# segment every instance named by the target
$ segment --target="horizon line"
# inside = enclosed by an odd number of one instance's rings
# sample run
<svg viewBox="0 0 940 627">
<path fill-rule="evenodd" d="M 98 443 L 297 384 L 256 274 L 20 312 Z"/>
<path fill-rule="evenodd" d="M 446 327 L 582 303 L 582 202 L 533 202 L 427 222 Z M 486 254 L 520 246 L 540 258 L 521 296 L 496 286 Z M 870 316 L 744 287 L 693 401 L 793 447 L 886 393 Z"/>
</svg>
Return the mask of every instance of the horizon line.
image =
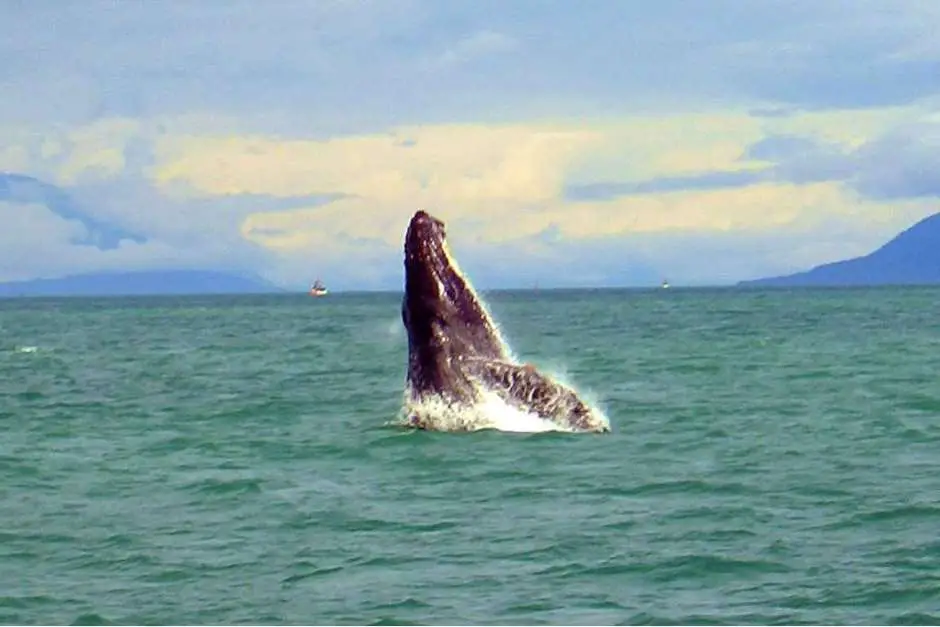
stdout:
<svg viewBox="0 0 940 627">
<path fill-rule="evenodd" d="M 705 284 L 673 286 L 667 289 L 651 286 L 578 286 L 535 288 L 530 287 L 510 288 L 478 288 L 479 292 L 487 294 L 505 294 L 520 293 L 535 294 L 545 292 L 636 292 L 711 291 L 803 291 L 858 290 L 901 288 L 940 288 L 940 283 L 893 283 L 889 284 L 826 285 L 775 285 Z M 329 296 L 313 297 L 304 291 L 285 290 L 262 292 L 210 292 L 84 293 L 36 294 L 0 294 L 0 300 L 83 299 L 116 298 L 159 298 L 242 297 L 306 297 L 317 300 L 331 296 L 402 296 L 405 290 L 376 289 L 330 290 Z"/>
</svg>

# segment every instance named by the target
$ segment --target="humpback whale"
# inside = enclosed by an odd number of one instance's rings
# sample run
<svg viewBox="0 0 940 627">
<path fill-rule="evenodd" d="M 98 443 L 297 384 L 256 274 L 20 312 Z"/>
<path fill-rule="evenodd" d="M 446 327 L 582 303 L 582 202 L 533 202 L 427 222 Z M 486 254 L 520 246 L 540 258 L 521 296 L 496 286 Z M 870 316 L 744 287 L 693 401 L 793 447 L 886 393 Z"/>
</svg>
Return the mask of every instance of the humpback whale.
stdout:
<svg viewBox="0 0 940 627">
<path fill-rule="evenodd" d="M 444 222 L 419 209 L 409 222 L 404 243 L 405 290 L 402 304 L 402 320 L 408 336 L 408 355 L 404 415 L 407 424 L 418 429 L 449 431 L 474 430 L 488 426 L 484 415 L 494 400 L 521 413 L 549 422 L 555 430 L 578 432 L 610 432 L 609 422 L 603 414 L 583 401 L 573 389 L 540 372 L 532 365 L 518 363 L 511 354 L 486 308 L 458 267 L 447 246 Z"/>
</svg>

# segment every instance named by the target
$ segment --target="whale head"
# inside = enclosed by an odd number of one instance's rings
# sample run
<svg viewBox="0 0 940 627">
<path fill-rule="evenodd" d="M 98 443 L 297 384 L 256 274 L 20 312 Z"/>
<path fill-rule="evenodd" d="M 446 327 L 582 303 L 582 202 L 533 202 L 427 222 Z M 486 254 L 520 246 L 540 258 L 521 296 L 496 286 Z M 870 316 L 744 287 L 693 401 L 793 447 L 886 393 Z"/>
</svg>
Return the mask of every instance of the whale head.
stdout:
<svg viewBox="0 0 940 627">
<path fill-rule="evenodd" d="M 461 365 L 468 359 L 506 359 L 504 346 L 492 321 L 469 283 L 456 265 L 447 247 L 444 222 L 423 211 L 417 211 L 410 221 L 404 242 L 405 291 L 402 304 L 402 319 L 408 334 L 409 349 L 408 380 L 412 395 L 443 394 L 455 399 L 468 398 L 472 393 L 470 382 Z"/>
</svg>

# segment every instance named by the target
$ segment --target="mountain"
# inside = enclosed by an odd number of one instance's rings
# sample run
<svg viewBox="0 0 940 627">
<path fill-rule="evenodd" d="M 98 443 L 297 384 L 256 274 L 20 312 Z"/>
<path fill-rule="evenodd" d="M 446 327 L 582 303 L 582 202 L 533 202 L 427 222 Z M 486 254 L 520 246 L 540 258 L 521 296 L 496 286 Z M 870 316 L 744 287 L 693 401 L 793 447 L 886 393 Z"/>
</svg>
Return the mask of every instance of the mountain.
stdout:
<svg viewBox="0 0 940 627">
<path fill-rule="evenodd" d="M 155 270 L 131 272 L 108 272 L 76 275 L 51 279 L 39 279 L 0 283 L 0 297 L 33 296 L 93 296 L 132 295 L 237 294 L 281 292 L 281 289 L 259 278 L 253 278 L 213 271 L 193 270 Z"/>
<path fill-rule="evenodd" d="M 844 286 L 940 284 L 940 214 L 936 214 L 921 221 L 898 235 L 880 248 L 865 256 L 818 266 L 808 271 L 785 276 L 743 281 L 737 284 L 743 286 Z"/>
</svg>

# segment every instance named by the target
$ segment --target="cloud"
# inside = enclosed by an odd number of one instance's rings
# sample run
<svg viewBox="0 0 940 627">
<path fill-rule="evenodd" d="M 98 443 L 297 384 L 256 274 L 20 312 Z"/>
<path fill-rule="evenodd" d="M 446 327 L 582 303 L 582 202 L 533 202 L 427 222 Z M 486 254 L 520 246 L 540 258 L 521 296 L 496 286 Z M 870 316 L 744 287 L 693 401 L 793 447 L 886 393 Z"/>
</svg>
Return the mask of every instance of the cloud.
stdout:
<svg viewBox="0 0 940 627">
<path fill-rule="evenodd" d="M 854 183 L 857 189 L 868 197 L 885 200 L 909 198 L 940 198 L 940 121 L 928 124 L 919 124 L 907 126 L 885 135 L 859 148 L 851 158 L 857 164 L 859 173 Z"/>
<path fill-rule="evenodd" d="M 263 136 L 201 136 L 167 137 L 160 140 L 158 163 L 151 172 L 160 184 L 182 183 L 203 194 L 262 193 L 277 195 L 336 192 L 352 197 L 396 199 L 410 203 L 446 205 L 506 201 L 530 203 L 556 199 L 566 183 L 602 176 L 605 172 L 628 173 L 636 182 L 650 176 L 688 173 L 690 177 L 717 167 L 749 167 L 741 158 L 749 143 L 762 137 L 760 123 L 744 113 L 632 116 L 628 118 L 505 124 L 433 125 L 394 128 L 381 134 L 340 136 L 331 138 L 286 140 Z"/>
<path fill-rule="evenodd" d="M 899 0 L 888 5 L 872 0 L 787 0 L 766 5 L 728 0 L 692 4 L 675 0 L 643 4 L 611 3 L 586 11 L 563 2 L 387 0 L 380 2 L 289 2 L 258 12 L 249 1 L 183 3 L 168 7 L 139 2 L 116 8 L 107 0 L 83 2 L 23 3 L 7 8 L 7 20 L 18 25 L 0 41 L 0 80 L 9 96 L 0 101 L 0 118 L 15 123 L 77 124 L 105 117 L 154 117 L 206 112 L 270 122 L 272 118 L 303 111 L 294 121 L 306 130 L 361 131 L 422 122 L 517 121 L 544 114 L 591 115 L 623 109 L 657 111 L 776 105 L 815 109 L 880 106 L 907 103 L 938 93 L 936 29 L 940 22 L 935 6 L 920 0 Z"/>
<path fill-rule="evenodd" d="M 900 125 L 853 148 L 823 143 L 806 144 L 803 150 L 776 155 L 776 164 L 771 171 L 773 178 L 797 183 L 811 181 L 842 181 L 867 199 L 886 201 L 940 197 L 940 122 L 921 121 Z"/>
<path fill-rule="evenodd" d="M 558 276 L 575 246 L 585 263 L 612 273 L 598 251 L 616 250 L 621 239 L 637 251 L 636 236 L 702 237 L 733 233 L 759 238 L 784 231 L 805 234 L 827 228 L 830 220 L 884 225 L 884 215 L 921 217 L 929 208 L 917 202 L 903 210 L 883 206 L 843 185 L 852 175 L 843 161 L 827 162 L 857 149 L 859 128 L 830 123 L 820 135 L 841 137 L 847 144 L 837 147 L 807 136 L 761 135 L 771 129 L 813 129 L 811 121 L 787 118 L 761 123 L 743 113 L 720 116 L 668 116 L 520 125 L 446 125 L 398 128 L 379 135 L 345 136 L 322 140 L 284 140 L 260 136 L 163 138 L 151 174 L 157 185 L 174 186 L 204 198 L 250 193 L 289 197 L 301 194 L 338 194 L 336 199 L 306 206 L 258 211 L 245 215 L 240 228 L 242 237 L 300 265 L 341 271 L 336 259 L 357 266 L 351 272 L 383 282 L 392 276 L 366 269 L 384 265 L 399 273 L 401 233 L 412 211 L 421 206 L 444 218 L 455 242 L 473 257 L 488 256 L 521 277 L 529 271 L 521 256 L 538 260 L 543 273 Z M 621 171 L 631 180 L 621 183 L 569 183 L 602 171 Z M 650 250 L 637 258 L 621 251 L 620 262 L 647 269 L 657 256 Z M 901 114 L 871 114 L 869 128 L 883 128 Z M 496 246 L 512 251 L 507 262 L 493 251 Z M 641 178 L 650 173 L 686 173 L 649 179 Z M 646 280 L 654 273 L 648 269 L 632 275 Z M 573 271 L 587 281 L 590 274 L 584 268 Z M 672 266 L 692 273 L 696 264 Z M 715 164 L 739 170 L 710 171 Z M 833 117 L 812 115 L 828 123 Z M 546 243 L 546 233 L 557 237 Z"/>
<path fill-rule="evenodd" d="M 763 170 L 732 170 L 711 172 L 690 176 L 664 177 L 632 183 L 595 183 L 569 186 L 565 192 L 567 199 L 588 201 L 595 200 L 606 200 L 628 195 L 654 194 L 661 192 L 688 191 L 703 191 L 747 186 L 768 180 Z"/>
<path fill-rule="evenodd" d="M 82 210 L 65 191 L 31 177 L 13 174 L 0 174 L 0 201 L 8 203 L 7 210 L 16 205 L 23 205 L 26 215 L 35 215 L 35 208 L 40 205 L 50 214 L 68 222 L 76 222 L 83 228 L 77 229 L 60 223 L 58 233 L 62 233 L 64 229 L 72 233 L 70 243 L 85 246 L 94 246 L 101 250 L 117 249 L 125 240 L 139 244 L 145 243 L 147 238 L 143 235 L 125 230 L 118 226 L 98 219 Z M 51 223 L 47 221 L 40 223 L 27 223 L 24 227 L 34 226 L 40 228 L 47 228 Z"/>
<path fill-rule="evenodd" d="M 770 5 L 735 1 L 598 4 L 590 12 L 563 2 L 468 0 L 303 1 L 273 4 L 260 13 L 249 0 L 150 5 L 67 1 L 56 4 L 14 3 L 4 14 L 15 27 L 0 42 L 0 170 L 39 182 L 0 193 L 21 226 L 43 233 L 46 259 L 29 267 L 38 272 L 121 263 L 158 265 L 188 263 L 252 270 L 298 286 L 318 273 L 335 286 L 395 286 L 400 283 L 400 240 L 406 220 L 418 206 L 445 218 L 455 245 L 489 282 L 647 282 L 657 277 L 735 280 L 734 273 L 775 272 L 857 250 L 933 209 L 937 193 L 937 131 L 940 9 L 925 1 L 785 0 Z M 0 249 L 0 263 L 17 269 L 14 253 Z"/>
<path fill-rule="evenodd" d="M 263 210 L 245 217 L 240 230 L 245 238 L 283 254 L 305 253 L 321 264 L 328 258 L 346 258 L 366 246 L 391 251 L 400 248 L 401 232 L 412 212 L 420 205 L 454 222 L 455 232 L 476 234 L 502 223 L 501 230 L 512 236 L 518 216 L 510 220 L 507 211 L 552 202 L 560 194 L 567 165 L 601 136 L 589 129 L 532 125 L 500 126 L 443 125 L 435 127 L 402 128 L 382 135 L 342 137 L 323 141 L 258 138 L 185 138 L 164 143 L 160 151 L 161 159 L 152 174 L 158 184 L 184 186 L 203 196 L 255 193 L 283 196 L 333 193 L 341 197 L 326 204 L 286 210 Z"/>
<path fill-rule="evenodd" d="M 692 175 L 654 177 L 641 180 L 605 181 L 568 185 L 565 196 L 574 201 L 604 201 L 621 197 L 674 192 L 710 191 L 773 184 L 809 185 L 826 182 L 844 183 L 867 199 L 882 200 L 940 197 L 940 125 L 933 115 L 910 116 L 892 126 L 884 125 L 878 130 L 887 129 L 863 139 L 838 133 L 825 126 L 823 132 L 801 129 L 808 135 L 770 134 L 744 148 L 738 163 L 727 169 L 703 171 Z M 802 125 L 787 122 L 783 127 L 798 128 Z M 823 139 L 824 134 L 841 140 Z"/>
<path fill-rule="evenodd" d="M 647 282 L 656 275 L 700 277 L 701 262 L 682 263 L 641 243 L 644 237 L 665 247 L 687 240 L 702 250 L 711 250 L 702 237 L 728 242 L 727 267 L 746 272 L 750 267 L 730 261 L 734 251 L 753 251 L 741 237 L 757 241 L 784 232 L 809 241 L 836 222 L 868 224 L 882 236 L 905 219 L 924 216 L 930 207 L 916 199 L 886 206 L 861 183 L 867 170 L 858 169 L 888 149 L 908 151 L 910 158 L 893 160 L 898 165 L 923 163 L 925 153 L 910 149 L 910 142 L 927 137 L 922 128 L 906 131 L 904 119 L 930 123 L 930 114 L 903 108 L 868 112 L 851 123 L 835 113 L 792 113 L 767 119 L 732 110 L 723 114 L 657 115 L 497 124 L 447 124 L 393 127 L 380 133 L 298 137 L 233 132 L 230 121 L 143 120 L 130 124 L 118 119 L 41 137 L 14 154 L 60 183 L 73 204 L 83 208 L 83 225 L 104 225 L 155 244 L 134 254 L 163 265 L 183 259 L 232 269 L 256 271 L 283 284 L 302 285 L 314 274 L 331 277 L 331 285 L 393 287 L 400 282 L 400 247 L 403 228 L 415 208 L 426 208 L 446 220 L 455 246 L 467 252 L 469 269 L 480 263 L 482 275 L 497 283 L 528 282 L 530 276 L 596 284 L 605 276 Z M 806 252 L 795 246 L 761 262 L 775 271 Z M 705 268 L 719 281 L 730 275 L 711 262 Z M 683 243 L 676 249 L 691 259 L 695 248 Z M 619 181 L 599 178 L 611 173 L 623 178 Z M 828 261 L 820 246 L 817 262 Z M 81 257 L 89 265 L 102 261 Z M 87 166 L 105 162 L 112 167 Z"/>
<path fill-rule="evenodd" d="M 940 21 L 940 13 L 933 4 L 919 0 L 902 1 L 888 5 L 872 0 L 837 0 L 823 4 L 796 1 L 775 3 L 772 11 L 763 12 L 756 7 L 743 21 L 761 14 L 766 24 L 724 48 L 724 53 L 738 58 L 729 66 L 736 84 L 744 86 L 750 94 L 760 99 L 812 109 L 874 108 L 907 103 L 937 94 L 939 87 L 933 78 L 940 63 L 940 50 L 932 33 Z"/>
<path fill-rule="evenodd" d="M 745 207 L 729 219 L 727 210 L 713 215 L 696 208 L 735 205 L 731 197 L 705 202 L 687 195 L 657 197 L 652 193 L 629 205 L 564 204 L 563 192 L 569 177 L 585 171 L 622 166 L 641 174 L 648 172 L 679 172 L 736 161 L 757 129 L 744 116 L 695 116 L 576 124 L 512 125 L 444 125 L 397 129 L 382 135 L 343 137 L 326 140 L 281 140 L 259 137 L 190 137 L 163 142 L 152 175 L 160 185 L 186 185 L 199 195 L 258 193 L 274 195 L 341 193 L 341 199 L 315 207 L 253 213 L 241 224 L 244 237 L 278 252 L 316 250 L 320 256 L 349 256 L 364 240 L 392 251 L 400 247 L 401 229 L 417 206 L 430 209 L 452 224 L 458 237 L 468 241 L 509 242 L 532 236 L 554 226 L 570 237 L 583 238 L 638 229 L 723 229 L 732 224 L 773 226 L 779 211 L 767 219 Z M 673 142 L 684 134 L 688 139 L 685 150 Z"/>
<path fill-rule="evenodd" d="M 63 188 L 23 175 L 0 174 L 0 198 L 4 236 L 0 240 L 0 280 L 52 276 L 105 269 L 194 267 L 243 271 L 254 271 L 272 266 L 269 253 L 241 237 L 238 230 L 239 219 L 263 206 L 288 207 L 296 203 L 309 204 L 314 198 L 289 199 L 258 196 L 178 202 L 164 196 L 145 182 L 132 177 Z"/>
<path fill-rule="evenodd" d="M 205 264 L 217 251 L 196 250 L 179 251 L 159 242 L 138 242 L 126 239 L 120 241 L 117 246 L 103 250 L 93 246 L 75 244 L 89 237 L 88 231 L 81 221 L 65 219 L 41 204 L 0 201 L 0 221 L 5 226 L 0 231 L 0 281 L 43 277 L 54 277 L 75 272 L 108 269 L 140 269 L 153 267 L 155 262 L 166 267 L 186 266 L 192 263 Z"/>
<path fill-rule="evenodd" d="M 588 129 L 532 125 L 440 125 L 396 129 L 379 135 L 346 136 L 322 140 L 283 140 L 267 137 L 187 137 L 167 140 L 160 145 L 160 164 L 152 171 L 155 179 L 164 184 L 178 181 L 189 185 L 197 192 L 210 194 L 263 193 L 279 196 L 315 193 L 342 193 L 350 196 L 407 199 L 423 197 L 440 201 L 461 202 L 500 198 L 535 200 L 553 195 L 567 159 L 581 146 L 598 138 Z"/>
</svg>

